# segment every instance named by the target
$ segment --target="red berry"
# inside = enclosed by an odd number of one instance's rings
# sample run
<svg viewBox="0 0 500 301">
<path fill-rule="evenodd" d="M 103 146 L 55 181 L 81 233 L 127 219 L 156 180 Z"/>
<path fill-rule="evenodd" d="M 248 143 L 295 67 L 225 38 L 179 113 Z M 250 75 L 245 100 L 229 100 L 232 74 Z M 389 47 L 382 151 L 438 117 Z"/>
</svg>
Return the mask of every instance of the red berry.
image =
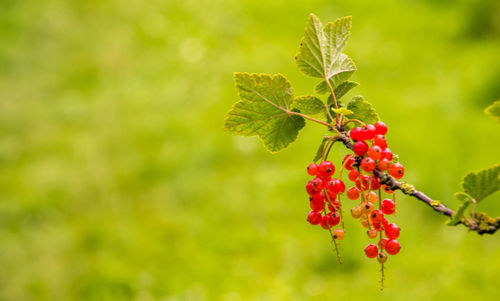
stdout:
<svg viewBox="0 0 500 301">
<path fill-rule="evenodd" d="M 324 208 L 324 201 L 322 200 L 312 199 L 309 204 L 310 204 L 310 208 L 314 211 L 318 211 L 318 212 L 323 210 Z"/>
<path fill-rule="evenodd" d="M 384 237 L 383 239 L 382 237 L 382 240 L 378 242 L 378 246 L 381 248 L 385 248 L 386 244 L 389 240 L 389 239 Z"/>
<path fill-rule="evenodd" d="M 344 192 L 345 190 L 345 184 L 339 179 L 332 179 L 332 180 L 328 182 L 327 189 L 337 194 L 340 194 Z"/>
<path fill-rule="evenodd" d="M 343 162 L 345 167 L 347 170 L 351 170 L 353 169 L 352 165 L 355 161 L 354 156 L 350 155 L 346 155 L 344 158 Z"/>
<path fill-rule="evenodd" d="M 336 212 L 332 212 L 328 215 L 330 215 L 330 217 L 328 221 L 331 227 L 338 225 L 340 221 L 340 216 Z"/>
<path fill-rule="evenodd" d="M 368 149 L 368 145 L 366 142 L 362 141 L 356 141 L 358 142 L 354 143 L 353 148 L 354 153 L 355 153 L 360 156 L 364 156 L 367 153 Z"/>
<path fill-rule="evenodd" d="M 368 153 L 369 157 L 370 157 L 374 160 L 379 160 L 382 156 L 382 149 L 377 145 L 373 145 L 368 149 Z"/>
<path fill-rule="evenodd" d="M 387 132 L 387 127 L 384 122 L 379 121 L 374 124 L 376 130 L 376 134 L 379 135 L 385 135 Z"/>
<path fill-rule="evenodd" d="M 359 194 L 360 190 L 356 187 L 352 187 L 347 190 L 347 195 L 349 199 L 353 200 L 357 200 L 359 198 Z"/>
<path fill-rule="evenodd" d="M 398 241 L 394 239 L 390 240 L 388 240 L 385 244 L 385 249 L 389 255 L 396 255 L 400 250 L 400 245 Z"/>
<path fill-rule="evenodd" d="M 395 179 L 399 179 L 403 177 L 404 173 L 404 167 L 399 163 L 393 163 L 389 168 L 389 174 L 395 178 Z"/>
<path fill-rule="evenodd" d="M 373 190 L 377 190 L 379 189 L 381 184 L 380 185 L 380 181 L 377 177 L 373 176 L 375 177 L 372 177 L 371 182 L 371 189 Z"/>
<path fill-rule="evenodd" d="M 371 220 L 374 222 L 381 222 L 383 220 L 384 216 L 381 210 L 377 209 L 375 210 L 373 210 L 370 216 Z"/>
<path fill-rule="evenodd" d="M 359 189 L 361 189 L 361 183 L 364 191 L 365 191 L 369 189 L 369 176 L 365 175 L 361 175 L 361 177 L 356 180 L 356 187 Z"/>
<path fill-rule="evenodd" d="M 307 173 L 312 176 L 316 176 L 318 171 L 318 165 L 314 163 L 311 163 L 307 168 Z"/>
<path fill-rule="evenodd" d="M 369 157 L 365 157 L 361 162 L 360 167 L 365 171 L 370 172 L 374 170 L 376 166 L 376 163 L 373 159 Z"/>
<path fill-rule="evenodd" d="M 370 140 L 374 138 L 376 129 L 374 125 L 368 124 L 364 126 L 361 131 L 361 136 L 363 140 Z"/>
<path fill-rule="evenodd" d="M 386 225 L 385 228 L 385 232 L 386 236 L 390 239 L 396 239 L 399 237 L 400 231 L 399 227 L 397 227 L 397 225 L 393 223 Z"/>
<path fill-rule="evenodd" d="M 359 174 L 357 170 L 352 169 L 349 173 L 348 176 L 350 180 L 354 182 L 355 181 L 358 179 Z"/>
<path fill-rule="evenodd" d="M 390 199 L 384 199 L 381 204 L 381 209 L 384 214 L 388 215 L 393 214 L 395 210 L 395 206 L 394 202 Z"/>
<path fill-rule="evenodd" d="M 380 228 L 381 224 L 378 222 L 373 221 L 372 224 L 374 229 L 378 231 L 380 230 Z"/>
<path fill-rule="evenodd" d="M 377 246 L 373 244 L 368 244 L 370 245 L 367 245 L 365 249 L 364 248 L 365 253 L 368 258 L 375 258 L 378 254 L 378 250 Z"/>
<path fill-rule="evenodd" d="M 392 152 L 389 148 L 386 148 L 382 150 L 382 158 L 384 158 L 388 160 L 388 161 L 392 161 L 393 157 L 393 153 Z"/>
<path fill-rule="evenodd" d="M 387 148 L 387 143 L 385 137 L 382 135 L 375 135 L 375 137 L 373 139 L 373 144 L 379 146 L 382 150 L 386 148 Z"/>
<path fill-rule="evenodd" d="M 307 182 L 306 186 L 306 190 L 308 193 L 311 196 L 320 192 L 323 188 L 323 182 L 320 178 L 316 178 Z"/>
<path fill-rule="evenodd" d="M 385 159 L 382 159 L 378 162 L 377 167 L 380 169 L 378 170 L 384 171 L 388 169 L 391 163 L 388 159 L 384 158 Z"/>
<path fill-rule="evenodd" d="M 361 127 L 354 127 L 350 132 L 350 136 L 352 140 L 356 140 L 358 141 L 363 140 L 362 137 L 362 132 Z"/>
<path fill-rule="evenodd" d="M 314 211 L 310 211 L 307 218 L 308 222 L 312 224 L 313 225 L 317 225 L 321 222 L 322 218 L 322 216 L 320 212 Z"/>
<path fill-rule="evenodd" d="M 392 194 L 394 191 L 390 189 L 391 188 L 386 185 L 382 185 L 383 190 L 387 193 L 390 194 Z"/>
<path fill-rule="evenodd" d="M 320 163 L 318 167 L 318 174 L 322 177 L 323 177 L 327 178 L 332 176 L 335 170 L 335 168 L 332 162 L 328 161 L 324 161 Z"/>
</svg>

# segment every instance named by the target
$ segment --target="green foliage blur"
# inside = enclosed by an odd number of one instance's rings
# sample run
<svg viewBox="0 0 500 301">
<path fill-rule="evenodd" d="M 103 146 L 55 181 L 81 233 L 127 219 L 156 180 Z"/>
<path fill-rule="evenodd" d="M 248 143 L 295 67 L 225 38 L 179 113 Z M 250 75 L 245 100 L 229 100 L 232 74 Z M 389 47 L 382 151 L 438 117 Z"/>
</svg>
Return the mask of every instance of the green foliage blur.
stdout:
<svg viewBox="0 0 500 301">
<path fill-rule="evenodd" d="M 308 95 L 318 80 L 302 76 L 293 61 L 309 13 L 316 13 L 325 23 L 346 15 L 353 15 L 353 33 L 345 51 L 359 67 L 352 79 L 362 83 L 347 96 L 362 95 L 373 104 L 389 128 L 388 143 L 406 167 L 406 180 L 454 209 L 458 204 L 452 193 L 459 191 L 462 174 L 500 162 L 500 126 L 482 112 L 487 105 L 500 98 L 500 3 L 496 0 L 361 1 L 207 0 L 126 1 L 0 0 L 0 300 L 368 300 L 476 300 L 497 298 L 500 281 L 500 234 L 481 237 L 462 228 L 444 226 L 446 219 L 414 199 L 398 195 L 398 214 L 392 220 L 401 226 L 402 252 L 388 259 L 384 292 L 379 291 L 379 263 L 365 257 L 362 250 L 369 241 L 363 228 L 350 218 L 346 218 L 346 236 L 340 246 L 344 263 L 337 265 L 328 232 L 307 223 L 308 202 L 304 187 L 309 178 L 305 171 L 324 133 L 320 126 L 309 123 L 290 147 L 275 155 L 268 154 L 255 137 L 235 137 L 221 130 L 225 114 L 237 99 L 231 74 L 236 71 L 282 73 L 292 82 L 296 95 Z M 482 202 L 479 209 L 500 216 L 500 196 L 498 192 Z M 336 146 L 332 156 L 337 164 L 346 151 Z"/>
</svg>

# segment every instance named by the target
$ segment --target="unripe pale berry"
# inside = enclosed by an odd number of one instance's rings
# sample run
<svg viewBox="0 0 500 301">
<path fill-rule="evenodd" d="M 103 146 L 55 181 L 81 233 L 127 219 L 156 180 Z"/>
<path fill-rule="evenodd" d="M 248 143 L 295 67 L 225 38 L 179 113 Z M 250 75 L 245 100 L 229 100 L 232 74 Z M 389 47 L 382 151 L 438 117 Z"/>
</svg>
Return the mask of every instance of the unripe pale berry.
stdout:
<svg viewBox="0 0 500 301">
<path fill-rule="evenodd" d="M 368 230 L 367 232 L 367 236 L 372 239 L 377 237 L 378 232 L 377 230 L 372 228 L 373 229 Z"/>
<path fill-rule="evenodd" d="M 362 209 L 359 207 L 353 207 L 351 210 L 351 216 L 356 219 L 360 218 L 362 214 Z"/>
<path fill-rule="evenodd" d="M 387 260 L 387 255 L 384 253 L 380 252 L 377 256 L 377 258 L 378 262 L 382 264 L 386 262 Z"/>
<path fill-rule="evenodd" d="M 334 239 L 341 240 L 344 238 L 344 230 L 342 229 L 335 229 L 333 233 L 333 235 Z"/>
</svg>

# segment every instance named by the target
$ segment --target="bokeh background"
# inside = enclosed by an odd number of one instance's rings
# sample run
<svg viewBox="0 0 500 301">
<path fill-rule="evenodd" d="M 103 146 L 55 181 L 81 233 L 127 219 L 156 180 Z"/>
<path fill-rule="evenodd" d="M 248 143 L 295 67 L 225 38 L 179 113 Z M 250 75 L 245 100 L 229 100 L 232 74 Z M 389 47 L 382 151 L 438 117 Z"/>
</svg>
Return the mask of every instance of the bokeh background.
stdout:
<svg viewBox="0 0 500 301">
<path fill-rule="evenodd" d="M 406 169 L 406 180 L 453 208 L 458 205 L 452 194 L 459 190 L 462 174 L 500 162 L 500 127 L 482 113 L 484 108 L 500 96 L 500 2 L 493 0 L 364 1 L 206 0 L 126 1 L 0 0 L 0 300 L 348 300 L 462 300 L 495 299 L 500 283 L 500 235 L 481 237 L 460 227 L 445 227 L 445 219 L 414 199 L 399 196 L 399 212 L 393 220 L 402 227 L 402 252 L 388 261 L 385 291 L 379 292 L 379 264 L 365 257 L 362 250 L 369 240 L 360 225 L 347 217 L 346 237 L 340 246 L 344 263 L 337 265 L 327 232 L 304 221 L 309 208 L 304 186 L 308 178 L 306 171 L 324 131 L 311 123 L 288 149 L 271 156 L 255 137 L 235 137 L 222 130 L 224 115 L 237 99 L 232 82 L 233 71 L 282 73 L 293 83 L 296 95 L 310 94 L 317 80 L 304 77 L 293 63 L 309 12 L 316 13 L 325 23 L 345 15 L 353 15 L 353 30 L 347 51 L 359 68 L 353 79 L 362 84 L 347 96 L 361 94 L 374 104 L 389 128 L 388 138 L 391 149 L 399 154 Z M 480 205 L 480 209 L 500 216 L 500 196 L 498 192 Z M 341 159 L 345 151 L 335 147 L 332 158 Z"/>
</svg>

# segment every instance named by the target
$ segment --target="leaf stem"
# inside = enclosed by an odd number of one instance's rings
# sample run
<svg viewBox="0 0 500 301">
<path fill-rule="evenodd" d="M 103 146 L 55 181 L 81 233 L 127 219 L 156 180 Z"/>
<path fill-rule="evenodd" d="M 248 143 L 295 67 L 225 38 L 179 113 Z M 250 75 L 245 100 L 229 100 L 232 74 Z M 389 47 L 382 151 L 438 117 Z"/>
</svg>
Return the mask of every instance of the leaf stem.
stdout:
<svg viewBox="0 0 500 301">
<path fill-rule="evenodd" d="M 343 123 L 345 125 L 351 122 L 356 122 L 362 125 L 363 126 L 365 126 L 365 123 L 357 119 L 350 119 L 346 121 Z"/>
</svg>

